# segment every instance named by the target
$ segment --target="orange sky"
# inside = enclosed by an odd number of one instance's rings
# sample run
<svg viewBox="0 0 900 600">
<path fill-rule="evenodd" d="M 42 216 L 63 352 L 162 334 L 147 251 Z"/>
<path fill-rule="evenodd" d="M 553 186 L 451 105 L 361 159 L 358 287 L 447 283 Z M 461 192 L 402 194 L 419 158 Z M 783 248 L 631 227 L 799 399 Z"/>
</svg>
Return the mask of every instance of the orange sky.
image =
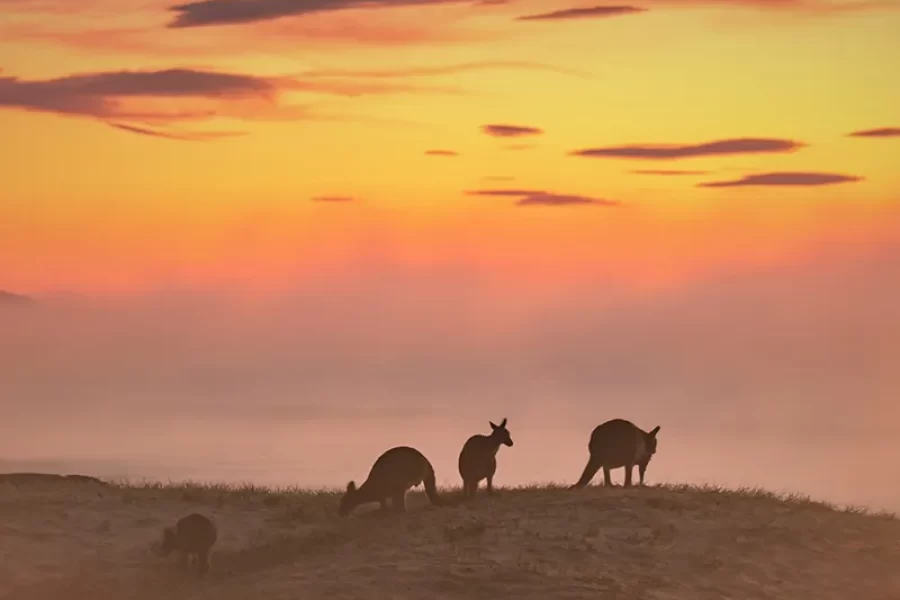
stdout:
<svg viewBox="0 0 900 600">
<path fill-rule="evenodd" d="M 175 0 L 84 0 L 0 0 L 0 288 L 23 292 L 132 290 L 173 283 L 199 285 L 229 279 L 260 288 L 375 257 L 403 265 L 465 264 L 494 274 L 543 280 L 601 272 L 640 285 L 667 284 L 720 265 L 787 261 L 826 243 L 878 243 L 896 235 L 900 180 L 900 79 L 890 75 L 900 55 L 898 2 L 798 0 L 636 0 L 628 5 L 518 0 L 502 3 L 327 0 L 211 0 L 174 7 Z"/>
</svg>

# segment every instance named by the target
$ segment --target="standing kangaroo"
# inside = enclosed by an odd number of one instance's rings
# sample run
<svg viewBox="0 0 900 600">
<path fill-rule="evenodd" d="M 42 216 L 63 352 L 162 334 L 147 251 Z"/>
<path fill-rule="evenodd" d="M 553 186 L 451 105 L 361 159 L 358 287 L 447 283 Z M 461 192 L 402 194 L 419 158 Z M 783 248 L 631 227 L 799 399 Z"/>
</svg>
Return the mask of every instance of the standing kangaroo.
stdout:
<svg viewBox="0 0 900 600">
<path fill-rule="evenodd" d="M 174 527 L 166 527 L 163 531 L 163 539 L 159 551 L 160 557 L 165 557 L 177 550 L 181 556 L 182 563 L 186 568 L 190 566 L 192 557 L 196 557 L 199 564 L 198 568 L 201 578 L 207 573 L 210 567 L 212 548 L 217 539 L 217 529 L 214 523 L 206 517 L 198 513 L 193 513 L 178 520 Z"/>
<path fill-rule="evenodd" d="M 339 511 L 340 516 L 346 516 L 359 505 L 378 501 L 383 511 L 387 509 L 387 499 L 391 500 L 392 509 L 397 512 L 406 512 L 405 497 L 408 490 L 423 483 L 425 491 L 432 504 L 437 505 L 443 504 L 437 493 L 434 469 L 430 462 L 421 452 L 411 447 L 402 446 L 387 450 L 375 461 L 364 483 L 357 488 L 354 481 L 349 482 L 345 493 L 340 500 Z"/>
<path fill-rule="evenodd" d="M 625 467 L 625 478 L 624 487 L 630 487 L 632 483 L 632 472 L 635 464 L 639 467 L 640 484 L 643 485 L 647 466 L 657 449 L 657 435 L 661 426 L 657 426 L 649 432 L 645 432 L 629 421 L 622 419 L 612 419 L 598 426 L 593 430 L 588 447 L 590 455 L 589 460 L 579 480 L 569 489 L 584 488 L 602 466 L 605 485 L 612 486 L 610 469 Z"/>
<path fill-rule="evenodd" d="M 512 447 L 513 442 L 506 427 L 507 420 L 505 417 L 499 425 L 489 422 L 493 432 L 488 436 L 477 434 L 470 437 L 465 443 L 459 455 L 458 462 L 459 472 L 463 481 L 463 493 L 465 498 L 474 497 L 481 480 L 487 479 L 487 493 L 493 496 L 493 480 L 497 467 L 496 455 L 501 445 Z"/>
</svg>

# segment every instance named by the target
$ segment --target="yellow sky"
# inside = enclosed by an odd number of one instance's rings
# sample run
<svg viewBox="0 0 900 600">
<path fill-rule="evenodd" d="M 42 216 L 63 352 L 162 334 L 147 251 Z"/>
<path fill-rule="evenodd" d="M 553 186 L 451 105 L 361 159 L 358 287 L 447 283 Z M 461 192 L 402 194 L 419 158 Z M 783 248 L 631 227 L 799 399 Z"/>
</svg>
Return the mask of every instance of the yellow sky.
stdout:
<svg viewBox="0 0 900 600">
<path fill-rule="evenodd" d="M 836 5 L 816 0 L 771 3 L 635 0 L 629 14 L 521 21 L 515 17 L 594 6 L 532 0 L 490 5 L 455 3 L 394 7 L 386 0 L 364 9 L 331 10 L 353 2 L 322 1 L 325 11 L 238 24 L 172 28 L 168 1 L 150 0 L 74 5 L 60 0 L 0 0 L 0 165 L 0 288 L 28 290 L 125 288 L 167 281 L 214 281 L 225 272 L 261 284 L 321 269 L 379 248 L 401 262 L 459 261 L 508 269 L 583 265 L 636 280 L 667 280 L 723 260 L 781 260 L 819 240 L 892 235 L 900 189 L 900 130 L 877 136 L 847 137 L 853 131 L 900 127 L 900 79 L 890 75 L 900 56 L 900 11 L 892 2 Z M 663 144 L 687 147 L 746 138 L 797 144 L 795 149 L 760 153 L 703 151 L 679 159 L 572 156 L 574 150 L 637 145 L 646 153 Z M 497 137 L 481 129 L 490 124 L 540 129 L 533 135 Z M 702 188 L 696 184 L 760 178 L 768 184 Z M 465 194 L 477 190 L 523 190 L 521 196 Z M 240 133 L 222 138 L 180 140 L 207 132 Z M 122 71 L 158 72 L 156 77 L 129 80 Z M 638 174 L 634 170 L 696 172 L 682 175 Z M 427 150 L 451 150 L 456 156 L 427 156 Z M 352 198 L 346 202 L 317 202 L 320 197 Z M 241 77 L 224 81 L 207 77 L 215 73 Z M 268 0 L 247 2 L 264 13 Z"/>
</svg>

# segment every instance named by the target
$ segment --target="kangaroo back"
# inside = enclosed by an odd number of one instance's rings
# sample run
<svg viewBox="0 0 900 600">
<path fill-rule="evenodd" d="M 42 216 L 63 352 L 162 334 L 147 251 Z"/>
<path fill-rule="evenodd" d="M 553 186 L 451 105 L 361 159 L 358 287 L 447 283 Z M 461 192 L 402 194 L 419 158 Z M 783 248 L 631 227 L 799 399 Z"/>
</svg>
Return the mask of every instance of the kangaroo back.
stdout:
<svg viewBox="0 0 900 600">
<path fill-rule="evenodd" d="M 395 502 L 401 502 L 407 490 L 423 482 L 427 494 L 432 503 L 439 504 L 440 500 L 437 493 L 434 470 L 431 464 L 423 454 L 414 448 L 406 446 L 392 448 L 380 455 L 371 468 L 365 482 L 357 488 L 353 480 L 348 484 L 346 492 L 342 497 L 339 507 L 339 513 L 343 516 L 349 513 L 358 505 L 370 502 L 384 502 L 387 498 Z"/>
<path fill-rule="evenodd" d="M 656 435 L 660 428 L 656 427 L 649 433 L 644 431 L 626 419 L 611 419 L 593 429 L 588 446 L 590 455 L 588 462 L 578 482 L 570 487 L 577 488 L 586 486 L 601 467 L 604 469 L 605 477 L 608 481 L 610 469 L 626 467 L 626 485 L 630 485 L 630 466 L 641 465 L 641 478 L 648 462 L 656 451 Z"/>
</svg>

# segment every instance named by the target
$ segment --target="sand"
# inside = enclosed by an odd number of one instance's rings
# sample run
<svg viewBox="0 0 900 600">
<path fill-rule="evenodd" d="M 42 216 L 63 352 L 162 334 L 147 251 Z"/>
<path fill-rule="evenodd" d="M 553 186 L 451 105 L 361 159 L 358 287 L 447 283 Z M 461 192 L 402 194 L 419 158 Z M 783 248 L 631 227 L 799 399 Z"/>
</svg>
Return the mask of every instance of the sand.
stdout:
<svg viewBox="0 0 900 600">
<path fill-rule="evenodd" d="M 385 515 L 365 506 L 345 520 L 336 516 L 337 492 L 281 491 L 219 486 L 127 486 L 75 480 L 33 478 L 0 481 L 0 599 L 189 599 L 472 599 L 476 598 L 700 600 L 704 599 L 887 600 L 900 598 L 900 521 L 892 517 L 838 509 L 804 499 L 778 497 L 769 493 L 684 487 L 607 488 L 599 485 L 576 491 L 550 487 L 502 489 L 492 498 L 481 492 L 473 503 L 454 507 L 432 507 L 421 492 L 410 493 L 406 515 Z M 193 511 L 213 517 L 220 531 L 211 571 L 205 580 L 179 566 L 176 556 L 161 560 L 152 550 L 164 526 Z"/>
</svg>

